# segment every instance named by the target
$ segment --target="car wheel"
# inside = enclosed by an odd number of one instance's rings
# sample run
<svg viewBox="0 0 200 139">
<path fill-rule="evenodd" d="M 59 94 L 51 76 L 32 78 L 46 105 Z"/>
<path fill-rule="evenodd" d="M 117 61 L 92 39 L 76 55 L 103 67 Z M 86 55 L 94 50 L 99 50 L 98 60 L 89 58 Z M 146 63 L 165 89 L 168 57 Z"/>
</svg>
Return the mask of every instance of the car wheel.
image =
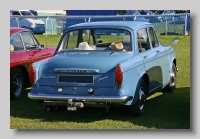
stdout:
<svg viewBox="0 0 200 139">
<path fill-rule="evenodd" d="M 142 80 L 141 80 L 139 88 L 137 93 L 138 93 L 137 99 L 135 104 L 134 104 L 130 106 L 129 107 L 129 114 L 132 116 L 139 116 L 143 115 L 145 110 L 146 104 L 146 93 L 147 95 L 146 90 L 146 86 L 144 81 Z"/>
<path fill-rule="evenodd" d="M 11 99 L 17 99 L 21 98 L 24 85 L 24 77 L 22 71 L 18 68 L 17 68 L 13 70 L 10 77 L 10 95 Z"/>
<path fill-rule="evenodd" d="M 177 77 L 176 72 L 176 67 L 174 63 L 173 63 L 170 76 L 170 80 L 168 84 L 163 90 L 163 92 L 170 92 L 175 90 L 176 86 L 176 75 Z"/>
</svg>

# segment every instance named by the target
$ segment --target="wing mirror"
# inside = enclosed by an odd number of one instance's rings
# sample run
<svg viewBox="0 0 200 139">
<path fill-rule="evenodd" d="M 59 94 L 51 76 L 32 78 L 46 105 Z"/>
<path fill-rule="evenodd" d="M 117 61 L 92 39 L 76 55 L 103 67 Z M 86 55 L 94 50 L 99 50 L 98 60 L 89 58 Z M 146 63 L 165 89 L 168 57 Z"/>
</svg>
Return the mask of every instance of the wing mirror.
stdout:
<svg viewBox="0 0 200 139">
<path fill-rule="evenodd" d="M 172 40 L 171 44 L 172 43 L 173 44 L 177 44 L 178 42 L 178 40 Z"/>
<path fill-rule="evenodd" d="M 44 45 L 42 44 L 43 45 L 39 45 L 39 49 L 44 49 Z"/>
<path fill-rule="evenodd" d="M 167 44 L 167 46 L 170 44 L 177 44 L 178 42 L 178 40 L 172 40 L 171 43 Z"/>
</svg>

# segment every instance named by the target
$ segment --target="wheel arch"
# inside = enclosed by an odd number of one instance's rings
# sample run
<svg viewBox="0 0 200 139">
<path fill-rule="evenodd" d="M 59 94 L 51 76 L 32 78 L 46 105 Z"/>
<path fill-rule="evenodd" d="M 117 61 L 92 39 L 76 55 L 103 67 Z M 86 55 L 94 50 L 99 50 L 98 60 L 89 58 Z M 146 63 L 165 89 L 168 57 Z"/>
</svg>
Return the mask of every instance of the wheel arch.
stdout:
<svg viewBox="0 0 200 139">
<path fill-rule="evenodd" d="M 147 73 L 145 73 L 142 77 L 143 81 L 144 80 L 146 87 L 146 92 L 147 90 L 146 94 L 147 93 L 146 95 L 148 95 L 149 89 L 149 77 Z"/>
<path fill-rule="evenodd" d="M 20 66 L 12 67 L 10 70 L 10 75 L 11 75 L 13 70 L 17 68 L 19 68 L 21 70 L 24 77 L 25 82 L 26 81 L 30 81 L 29 80 L 28 72 L 25 66 L 21 65 Z"/>
<path fill-rule="evenodd" d="M 176 64 L 174 65 L 176 66 L 177 65 L 176 58 L 174 58 L 172 63 Z"/>
<path fill-rule="evenodd" d="M 140 87 L 141 80 L 143 80 L 145 82 L 146 88 L 146 94 L 147 92 L 146 97 L 148 95 L 149 89 L 149 77 L 147 73 L 144 73 L 139 80 L 137 84 L 136 90 L 135 91 L 135 95 L 133 100 L 132 103 L 133 104 L 137 101 L 138 93 L 137 93 Z"/>
</svg>

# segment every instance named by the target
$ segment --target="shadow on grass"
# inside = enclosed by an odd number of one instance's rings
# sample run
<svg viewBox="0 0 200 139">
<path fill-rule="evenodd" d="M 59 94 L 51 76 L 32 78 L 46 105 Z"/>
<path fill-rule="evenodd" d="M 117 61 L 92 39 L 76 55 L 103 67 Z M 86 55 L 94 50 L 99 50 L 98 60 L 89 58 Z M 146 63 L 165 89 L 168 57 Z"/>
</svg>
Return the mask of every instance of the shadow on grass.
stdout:
<svg viewBox="0 0 200 139">
<path fill-rule="evenodd" d="M 107 113 L 105 108 L 98 108 L 86 107 L 82 109 L 79 109 L 75 112 L 64 110 L 51 111 L 47 112 L 45 111 L 43 103 L 39 103 L 34 100 L 32 100 L 27 97 L 27 92 L 31 90 L 24 91 L 23 98 L 16 100 L 10 100 L 10 116 L 17 118 L 33 119 L 40 119 L 41 122 L 69 122 L 84 123 L 88 123 L 103 120 L 113 120 L 132 123 L 132 124 L 149 128 L 164 129 L 190 129 L 190 87 L 186 87 L 184 88 L 178 88 L 173 92 L 167 93 L 163 93 L 159 92 L 159 94 L 155 97 L 151 97 L 147 99 L 147 105 L 145 114 L 140 117 L 132 117 L 128 115 L 126 107 L 111 107 Z"/>
</svg>

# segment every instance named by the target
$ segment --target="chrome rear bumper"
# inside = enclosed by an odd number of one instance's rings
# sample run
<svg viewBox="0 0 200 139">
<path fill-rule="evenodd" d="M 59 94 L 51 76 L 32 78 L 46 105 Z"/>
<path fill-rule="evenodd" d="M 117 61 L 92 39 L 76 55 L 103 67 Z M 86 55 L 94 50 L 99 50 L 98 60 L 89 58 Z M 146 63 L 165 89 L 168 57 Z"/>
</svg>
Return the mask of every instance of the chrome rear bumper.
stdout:
<svg viewBox="0 0 200 139">
<path fill-rule="evenodd" d="M 84 96 L 68 95 L 52 94 L 47 94 L 37 93 L 39 94 L 31 93 L 29 91 L 28 96 L 31 99 L 40 100 L 44 100 L 61 101 L 68 101 L 68 99 L 72 99 L 73 101 L 77 101 L 94 102 L 111 102 L 120 103 L 129 101 L 133 99 L 133 96 L 129 95 L 123 96 Z"/>
</svg>

